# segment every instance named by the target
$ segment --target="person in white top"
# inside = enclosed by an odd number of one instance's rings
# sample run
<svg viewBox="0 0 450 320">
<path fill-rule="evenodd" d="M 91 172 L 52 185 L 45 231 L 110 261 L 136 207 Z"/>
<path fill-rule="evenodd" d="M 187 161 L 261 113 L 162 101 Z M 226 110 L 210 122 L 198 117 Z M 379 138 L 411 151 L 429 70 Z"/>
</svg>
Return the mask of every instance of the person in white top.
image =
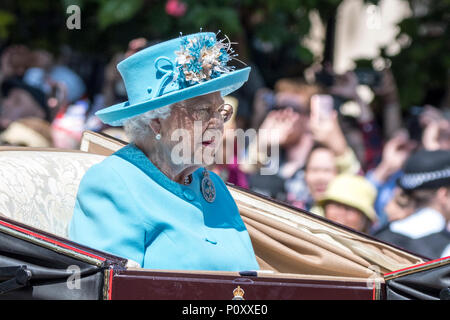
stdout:
<svg viewBox="0 0 450 320">
<path fill-rule="evenodd" d="M 412 214 L 402 219 L 391 222 L 384 228 L 378 231 L 375 235 L 378 239 L 391 243 L 409 251 L 434 259 L 450 255 L 450 231 L 448 227 L 450 219 L 450 150 L 438 150 L 434 151 L 420 150 L 412 155 L 406 162 L 402 174 L 397 183 L 401 191 L 400 199 L 404 200 L 397 204 L 402 207 L 412 208 Z"/>
</svg>

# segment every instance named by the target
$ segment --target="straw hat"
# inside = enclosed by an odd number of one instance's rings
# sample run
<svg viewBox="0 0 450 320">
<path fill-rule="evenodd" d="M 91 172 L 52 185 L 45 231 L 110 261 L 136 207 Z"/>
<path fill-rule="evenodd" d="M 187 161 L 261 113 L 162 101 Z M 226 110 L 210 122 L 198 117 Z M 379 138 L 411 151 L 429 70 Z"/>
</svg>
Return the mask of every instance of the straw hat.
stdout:
<svg viewBox="0 0 450 320">
<path fill-rule="evenodd" d="M 35 118 L 25 118 L 14 122 L 9 125 L 7 129 L 0 134 L 0 143 L 6 143 L 12 145 L 24 146 L 31 147 L 52 147 L 51 129 L 50 124 L 46 121 L 41 119 Z"/>
<path fill-rule="evenodd" d="M 356 209 L 360 211 L 368 217 L 372 222 L 376 220 L 376 213 L 373 207 L 377 192 L 368 180 L 361 176 L 346 174 L 341 174 L 331 181 L 323 197 L 319 202 L 319 205 L 324 206 L 328 201 L 332 201 L 346 205 Z"/>
</svg>

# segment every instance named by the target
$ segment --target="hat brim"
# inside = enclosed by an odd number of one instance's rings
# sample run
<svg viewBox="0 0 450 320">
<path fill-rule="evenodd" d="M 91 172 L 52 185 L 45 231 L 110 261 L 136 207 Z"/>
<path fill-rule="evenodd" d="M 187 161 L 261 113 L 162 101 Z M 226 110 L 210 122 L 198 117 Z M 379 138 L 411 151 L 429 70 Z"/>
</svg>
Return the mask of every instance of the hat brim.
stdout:
<svg viewBox="0 0 450 320">
<path fill-rule="evenodd" d="M 362 213 L 370 220 L 373 222 L 375 222 L 377 218 L 375 210 L 371 207 L 366 206 L 358 203 L 352 200 L 352 199 L 340 197 L 338 196 L 328 195 L 321 199 L 322 200 L 317 201 L 317 204 L 325 209 L 325 205 L 329 202 L 337 202 L 356 209 Z"/>
<path fill-rule="evenodd" d="M 94 114 L 104 123 L 112 126 L 119 126 L 123 125 L 124 121 L 140 114 L 168 105 L 188 99 L 214 92 L 220 91 L 222 96 L 225 96 L 240 88 L 248 79 L 251 68 L 248 67 L 224 74 L 217 78 L 213 79 L 179 90 L 168 93 L 156 98 L 136 104 L 130 105 L 128 101 L 114 105 L 98 111 Z"/>
</svg>

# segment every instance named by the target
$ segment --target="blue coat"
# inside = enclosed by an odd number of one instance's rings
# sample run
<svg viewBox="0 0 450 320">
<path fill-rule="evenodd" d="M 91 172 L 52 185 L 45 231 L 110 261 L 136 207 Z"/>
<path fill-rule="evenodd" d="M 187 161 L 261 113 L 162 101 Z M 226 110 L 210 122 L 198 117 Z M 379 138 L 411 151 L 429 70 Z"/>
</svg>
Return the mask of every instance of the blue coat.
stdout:
<svg viewBox="0 0 450 320">
<path fill-rule="evenodd" d="M 200 187 L 203 167 L 193 172 L 193 181 L 187 186 L 179 184 L 171 180 L 152 164 L 141 150 L 131 143 L 89 169 L 80 184 L 73 216 L 69 226 L 69 238 L 79 243 L 138 262 L 143 268 L 174 270 L 216 270 L 231 271 L 254 270 L 259 269 L 248 232 L 241 218 L 234 200 L 220 177 L 210 171 L 210 176 L 216 188 L 216 199 L 211 204 L 203 198 Z"/>
</svg>

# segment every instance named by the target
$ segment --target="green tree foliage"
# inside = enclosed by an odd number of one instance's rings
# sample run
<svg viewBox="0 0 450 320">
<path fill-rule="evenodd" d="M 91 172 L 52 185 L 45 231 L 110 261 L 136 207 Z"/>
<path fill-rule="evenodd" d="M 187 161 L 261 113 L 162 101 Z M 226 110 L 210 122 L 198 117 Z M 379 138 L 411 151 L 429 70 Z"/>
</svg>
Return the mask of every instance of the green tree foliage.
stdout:
<svg viewBox="0 0 450 320">
<path fill-rule="evenodd" d="M 382 55 L 392 61 L 392 69 L 398 83 L 401 102 L 404 109 L 414 105 L 421 105 L 428 103 L 438 105 L 445 89 L 449 87 L 450 73 L 450 0 L 440 0 L 426 1 L 408 0 L 413 12 L 413 16 L 402 21 L 398 25 L 400 29 L 397 38 L 405 46 L 396 56 L 388 56 L 384 50 Z"/>
<path fill-rule="evenodd" d="M 125 50 L 130 40 L 139 37 L 145 37 L 151 40 L 161 40 L 175 37 L 182 31 L 186 34 L 203 30 L 216 32 L 220 30 L 239 43 L 237 48 L 241 57 L 247 61 L 253 61 L 260 66 L 269 85 L 278 77 L 299 75 L 303 69 L 313 63 L 313 56 L 309 49 L 303 46 L 301 41 L 310 31 L 309 13 L 316 9 L 325 25 L 334 16 L 338 7 L 342 0 L 176 0 L 188 6 L 186 12 L 179 16 L 169 15 L 166 11 L 167 0 L 41 0 L 37 1 L 23 0 L 3 0 L 0 4 L 0 44 L 24 43 L 33 48 L 44 48 L 57 54 L 63 45 L 67 45 L 79 52 L 102 57 L 107 61 L 116 52 Z M 448 87 L 448 71 L 450 67 L 449 15 L 450 9 L 450 0 L 408 0 L 413 8 L 419 3 L 428 3 L 426 10 L 402 21 L 399 25 L 400 31 L 398 36 L 409 39 L 408 43 L 398 55 L 388 57 L 383 50 L 383 56 L 391 60 L 393 71 L 398 83 L 402 105 L 407 107 L 423 103 L 428 91 Z M 81 30 L 70 30 L 66 29 L 67 7 L 74 4 L 81 8 Z M 376 4 L 380 0 L 365 0 Z"/>
<path fill-rule="evenodd" d="M 27 0 L 4 0 L 0 6 L 0 40 L 11 42 L 25 42 L 33 46 L 39 45 L 49 49 L 65 44 L 87 52 L 111 53 L 119 47 L 123 47 L 130 38 L 141 36 L 158 39 L 176 36 L 181 30 L 185 33 L 196 32 L 200 29 L 215 31 L 220 30 L 231 37 L 244 37 L 249 33 L 265 42 L 269 43 L 277 49 L 283 47 L 286 43 L 293 44 L 292 53 L 309 64 L 312 57 L 306 48 L 301 47 L 299 39 L 309 32 L 310 26 L 308 16 L 309 11 L 318 8 L 325 16 L 339 4 L 341 0 L 306 0 L 302 1 L 294 0 L 214 0 L 183 0 L 188 9 L 181 17 L 169 16 L 165 10 L 166 0 L 62 0 L 58 1 L 50 0 L 31 1 Z M 66 8 L 73 3 L 81 8 L 82 20 L 81 30 L 67 30 L 64 23 L 67 18 Z"/>
</svg>

